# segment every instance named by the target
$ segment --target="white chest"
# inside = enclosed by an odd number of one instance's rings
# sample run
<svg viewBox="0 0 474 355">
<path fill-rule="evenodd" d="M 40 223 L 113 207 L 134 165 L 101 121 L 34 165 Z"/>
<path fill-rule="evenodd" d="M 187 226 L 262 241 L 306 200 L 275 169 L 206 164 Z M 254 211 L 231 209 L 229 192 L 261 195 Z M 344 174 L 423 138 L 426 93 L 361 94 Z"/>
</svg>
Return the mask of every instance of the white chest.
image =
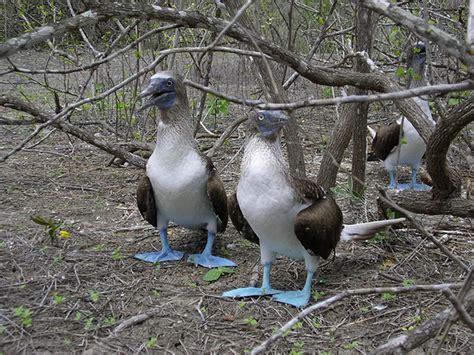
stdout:
<svg viewBox="0 0 474 355">
<path fill-rule="evenodd" d="M 266 252 L 276 253 L 299 259 L 304 257 L 304 250 L 294 233 L 294 223 L 297 213 L 306 206 L 296 204 L 295 193 L 279 167 L 273 163 L 275 158 L 262 151 L 247 158 L 242 167 L 242 174 L 237 189 L 237 197 L 242 213 L 259 238 L 262 251 L 262 259 Z"/>
<path fill-rule="evenodd" d="M 205 163 L 192 146 L 175 143 L 168 137 L 159 138 L 154 151 L 147 164 L 147 174 L 151 182 L 160 217 L 189 228 L 201 228 L 215 218 L 207 194 L 207 171 Z"/>
</svg>

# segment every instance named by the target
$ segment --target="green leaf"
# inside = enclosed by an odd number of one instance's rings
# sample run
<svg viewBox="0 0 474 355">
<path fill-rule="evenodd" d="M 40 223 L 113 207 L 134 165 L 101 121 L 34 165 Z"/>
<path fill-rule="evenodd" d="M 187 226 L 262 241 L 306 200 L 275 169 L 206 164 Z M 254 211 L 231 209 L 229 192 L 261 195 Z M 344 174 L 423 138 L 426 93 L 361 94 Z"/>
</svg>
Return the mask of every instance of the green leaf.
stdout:
<svg viewBox="0 0 474 355">
<path fill-rule="evenodd" d="M 396 70 L 395 75 L 398 77 L 402 77 L 405 75 L 405 71 L 404 68 L 400 67 L 399 66 Z"/>
<path fill-rule="evenodd" d="M 459 104 L 460 102 L 459 98 L 451 98 L 449 99 L 448 100 L 448 106 L 455 106 Z"/>
<path fill-rule="evenodd" d="M 211 282 L 213 282 L 219 279 L 222 275 L 227 274 L 231 274 L 235 272 L 234 270 L 228 267 L 220 267 L 209 270 L 203 277 L 202 277 L 204 281 Z"/>
<path fill-rule="evenodd" d="M 215 269 L 211 269 L 202 277 L 204 281 L 211 282 L 213 282 L 217 280 L 221 277 L 222 273 L 220 269 L 219 271 L 219 268 L 213 268 Z"/>
<path fill-rule="evenodd" d="M 46 221 L 43 217 L 39 216 L 30 216 L 31 220 L 37 224 L 45 226 L 49 226 L 50 224 L 50 222 Z"/>
</svg>

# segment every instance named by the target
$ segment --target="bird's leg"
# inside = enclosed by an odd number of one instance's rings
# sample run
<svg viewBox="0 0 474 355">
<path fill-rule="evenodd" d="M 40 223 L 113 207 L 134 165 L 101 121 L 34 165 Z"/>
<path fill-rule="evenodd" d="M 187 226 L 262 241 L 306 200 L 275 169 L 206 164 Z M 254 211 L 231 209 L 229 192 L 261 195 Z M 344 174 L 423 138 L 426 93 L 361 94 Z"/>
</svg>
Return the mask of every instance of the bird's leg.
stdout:
<svg viewBox="0 0 474 355">
<path fill-rule="evenodd" d="M 215 233 L 208 231 L 208 236 L 206 246 L 201 254 L 193 254 L 188 257 L 188 262 L 200 265 L 204 267 L 210 268 L 224 266 L 230 267 L 232 266 L 236 266 L 236 264 L 230 260 L 221 257 L 213 256 L 212 253 L 212 249 L 215 237 Z"/>
<path fill-rule="evenodd" d="M 311 299 L 312 281 L 314 274 L 312 271 L 308 271 L 306 280 L 305 285 L 303 289 L 299 291 L 289 291 L 277 294 L 273 296 L 273 299 L 280 302 L 292 305 L 296 307 L 303 307 L 307 305 Z"/>
<path fill-rule="evenodd" d="M 415 190 L 422 191 L 427 191 L 431 190 L 431 187 L 423 183 L 417 183 L 417 169 L 412 169 L 411 180 L 411 188 Z"/>
<path fill-rule="evenodd" d="M 183 252 L 178 251 L 171 249 L 168 241 L 167 230 L 167 226 L 159 230 L 162 247 L 162 250 L 158 252 L 154 252 L 140 253 L 135 255 L 135 258 L 145 261 L 154 263 L 168 261 L 173 261 L 180 260 L 183 256 Z"/>
<path fill-rule="evenodd" d="M 270 262 L 263 265 L 263 275 L 262 286 L 259 288 L 256 287 L 240 288 L 224 292 L 222 296 L 229 297 L 245 297 L 256 296 L 273 295 L 282 292 L 278 290 L 273 289 L 270 284 L 270 274 L 272 263 Z"/>
<path fill-rule="evenodd" d="M 395 176 L 395 171 L 389 171 L 390 182 L 389 183 L 388 189 L 390 189 L 392 190 L 396 188 L 397 182 Z"/>
</svg>

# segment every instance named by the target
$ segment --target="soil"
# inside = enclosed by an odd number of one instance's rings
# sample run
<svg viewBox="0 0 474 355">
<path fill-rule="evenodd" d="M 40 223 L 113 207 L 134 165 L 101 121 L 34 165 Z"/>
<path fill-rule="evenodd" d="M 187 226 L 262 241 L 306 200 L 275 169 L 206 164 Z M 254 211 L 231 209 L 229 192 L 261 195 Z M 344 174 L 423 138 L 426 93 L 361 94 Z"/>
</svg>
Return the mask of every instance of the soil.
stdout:
<svg viewBox="0 0 474 355">
<path fill-rule="evenodd" d="M 299 312 L 297 308 L 275 302 L 266 297 L 236 300 L 220 297 L 223 291 L 249 285 L 256 269 L 261 274 L 258 246 L 241 239 L 231 223 L 214 245 L 215 254 L 229 257 L 238 264 L 233 274 L 225 275 L 211 283 L 202 280 L 207 270 L 183 261 L 153 265 L 133 258 L 134 253 L 160 248 L 159 236 L 141 217 L 136 207 L 135 194 L 137 183 L 144 171 L 132 166 L 110 164 L 110 155 L 56 130 L 39 146 L 16 154 L 0 166 L 0 352 L 5 353 L 54 353 L 83 352 L 88 354 L 117 352 L 202 353 L 244 353 L 258 345 Z M 349 297 L 307 317 L 270 348 L 271 352 L 297 354 L 302 352 L 341 353 L 369 352 L 397 335 L 408 334 L 420 324 L 450 305 L 439 292 L 417 292 L 397 295 L 386 294 Z M 425 240 L 409 224 L 366 242 L 339 244 L 335 258 L 323 263 L 313 285 L 315 303 L 349 289 L 369 287 L 462 282 L 465 276 L 459 266 Z M 462 260 L 472 261 L 474 252 L 471 220 L 445 216 L 431 217 L 419 216 L 422 223 Z M 368 162 L 367 179 L 369 186 L 366 198 L 357 204 L 350 201 L 349 195 L 339 192 L 336 196 L 343 211 L 346 224 L 378 219 L 374 184 L 387 184 L 387 177 L 381 162 Z M 424 344 L 417 352 L 435 352 L 439 346 L 442 353 L 468 353 L 474 350 L 472 333 L 461 323 L 456 323 L 449 330 Z M 239 174 L 240 154 L 233 158 L 243 143 L 243 133 L 239 129 L 222 147 L 214 159 L 229 193 L 235 188 Z M 306 273 L 302 262 L 279 257 L 271 274 L 274 287 L 287 290 L 301 289 L 304 284 Z M 173 226 L 170 230 L 171 246 L 188 254 L 203 250 L 206 234 Z M 0 155 L 5 154 L 32 131 L 31 127 L 0 126 Z M 69 232 L 70 238 L 58 238 L 53 244 L 44 227 L 33 222 L 31 216 L 41 216 L 63 224 L 59 229 Z M 305 138 L 304 143 L 309 176 L 315 178 L 322 150 Z M 331 124 L 315 127 L 314 120 L 306 119 L 302 125 L 307 132 L 314 132 L 320 145 Z M 343 163 L 343 171 L 350 171 L 350 159 Z M 345 184 L 345 175 L 341 173 L 341 187 Z"/>
</svg>

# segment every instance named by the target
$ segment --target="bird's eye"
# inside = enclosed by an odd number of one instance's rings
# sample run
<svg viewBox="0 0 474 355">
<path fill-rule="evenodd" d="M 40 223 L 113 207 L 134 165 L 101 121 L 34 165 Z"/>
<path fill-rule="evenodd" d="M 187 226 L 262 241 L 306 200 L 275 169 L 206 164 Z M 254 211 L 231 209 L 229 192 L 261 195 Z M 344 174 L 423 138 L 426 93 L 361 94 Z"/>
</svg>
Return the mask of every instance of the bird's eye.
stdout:
<svg viewBox="0 0 474 355">
<path fill-rule="evenodd" d="M 173 85 L 173 82 L 170 80 L 167 81 L 167 86 L 170 87 Z"/>
<path fill-rule="evenodd" d="M 257 119 L 258 117 L 258 120 L 263 121 L 264 120 L 264 116 L 262 115 L 258 115 Z"/>
</svg>

